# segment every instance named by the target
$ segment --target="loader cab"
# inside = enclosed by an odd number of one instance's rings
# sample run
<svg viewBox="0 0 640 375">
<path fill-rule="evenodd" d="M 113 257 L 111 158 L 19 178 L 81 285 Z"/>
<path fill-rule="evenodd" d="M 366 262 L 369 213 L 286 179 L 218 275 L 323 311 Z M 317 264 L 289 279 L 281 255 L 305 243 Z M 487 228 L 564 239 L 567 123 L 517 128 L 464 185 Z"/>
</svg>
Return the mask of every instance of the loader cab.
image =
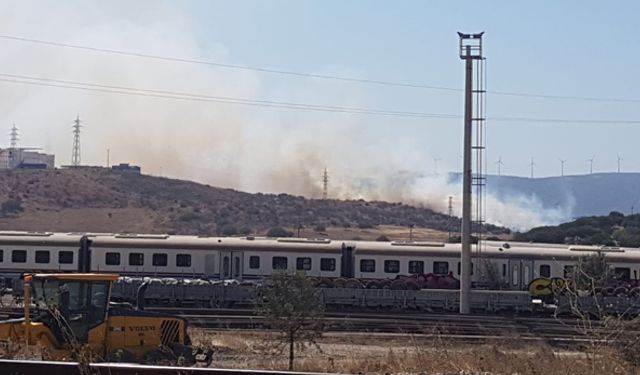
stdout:
<svg viewBox="0 0 640 375">
<path fill-rule="evenodd" d="M 93 341 L 89 338 L 93 330 L 102 325 L 102 331 L 106 329 L 105 323 L 108 309 L 111 284 L 118 276 L 112 275 L 78 274 L 35 274 L 30 281 L 30 287 L 32 295 L 32 300 L 38 310 L 37 319 L 47 326 L 61 343 L 70 343 L 74 341 L 81 344 L 96 343 L 100 341 L 98 337 L 103 337 L 107 332 L 93 332 L 97 336 Z"/>
</svg>

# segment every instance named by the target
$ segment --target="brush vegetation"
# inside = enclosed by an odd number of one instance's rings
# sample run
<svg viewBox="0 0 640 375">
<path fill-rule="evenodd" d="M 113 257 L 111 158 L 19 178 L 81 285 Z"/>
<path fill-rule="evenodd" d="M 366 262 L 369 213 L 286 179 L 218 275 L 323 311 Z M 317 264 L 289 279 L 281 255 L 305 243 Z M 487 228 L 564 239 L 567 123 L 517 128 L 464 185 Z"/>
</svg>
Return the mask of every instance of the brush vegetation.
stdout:
<svg viewBox="0 0 640 375">
<path fill-rule="evenodd" d="M 78 168 L 80 169 L 0 171 L 0 200 L 1 208 L 0 229 L 9 230 L 83 231 L 157 233 L 230 236 L 251 234 L 264 235 L 272 228 L 276 228 L 271 234 L 292 235 L 300 229 L 307 235 L 315 237 L 324 235 L 336 228 L 352 237 L 377 227 L 388 226 L 407 228 L 412 224 L 417 228 L 427 228 L 444 234 L 450 228 L 454 233 L 459 231 L 459 220 L 450 220 L 448 216 L 426 208 L 397 203 L 357 200 L 312 199 L 285 194 L 253 194 L 181 180 L 117 172 L 102 168 Z M 489 230 L 495 233 L 506 233 L 507 229 L 489 226 Z M 371 233 L 369 237 L 374 240 L 381 233 Z"/>
<path fill-rule="evenodd" d="M 580 218 L 574 221 L 554 226 L 543 226 L 534 228 L 526 232 L 514 234 L 514 240 L 535 242 L 577 244 L 586 245 L 599 245 L 633 247 L 640 247 L 640 214 L 627 215 L 617 212 L 612 212 L 608 215 L 604 216 L 592 216 Z"/>
</svg>

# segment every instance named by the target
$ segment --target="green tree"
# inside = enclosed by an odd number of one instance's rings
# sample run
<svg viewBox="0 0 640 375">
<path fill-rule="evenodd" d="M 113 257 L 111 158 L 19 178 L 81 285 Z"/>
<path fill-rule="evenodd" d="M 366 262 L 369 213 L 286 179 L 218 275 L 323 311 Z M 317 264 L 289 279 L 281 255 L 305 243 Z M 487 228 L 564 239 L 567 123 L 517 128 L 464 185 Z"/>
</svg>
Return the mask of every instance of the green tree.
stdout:
<svg viewBox="0 0 640 375">
<path fill-rule="evenodd" d="M 0 209 L 3 215 L 11 214 L 16 214 L 22 211 L 23 211 L 22 202 L 20 199 L 8 199 L 0 205 Z"/>
<path fill-rule="evenodd" d="M 281 227 L 272 227 L 266 232 L 267 237 L 292 237 L 294 233 L 285 229 Z"/>
<path fill-rule="evenodd" d="M 315 344 L 315 339 L 321 335 L 321 316 L 323 312 L 323 307 L 317 290 L 313 288 L 311 281 L 302 274 L 275 273 L 260 289 L 260 296 L 258 310 L 259 314 L 265 317 L 271 328 L 280 332 L 279 343 L 279 348 L 284 349 L 288 347 L 289 357 L 289 370 L 293 370 L 294 364 L 295 348 L 304 349 L 306 345 L 310 343 Z"/>
</svg>

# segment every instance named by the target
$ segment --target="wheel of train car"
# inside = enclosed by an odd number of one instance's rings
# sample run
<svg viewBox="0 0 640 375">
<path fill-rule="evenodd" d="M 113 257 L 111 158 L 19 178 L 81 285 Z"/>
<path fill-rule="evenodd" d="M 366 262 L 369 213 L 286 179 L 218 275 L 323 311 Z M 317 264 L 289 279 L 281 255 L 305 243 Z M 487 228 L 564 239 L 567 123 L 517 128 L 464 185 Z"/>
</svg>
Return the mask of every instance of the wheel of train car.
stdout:
<svg viewBox="0 0 640 375">
<path fill-rule="evenodd" d="M 603 295 L 608 296 L 616 295 L 615 294 L 615 288 L 613 287 L 605 287 L 607 288 L 603 288 Z"/>
<path fill-rule="evenodd" d="M 393 280 L 389 286 L 390 289 L 395 290 L 406 290 L 407 288 L 405 281 L 401 279 L 395 279 L 397 280 Z"/>
<path fill-rule="evenodd" d="M 379 281 L 380 289 L 389 289 L 391 285 L 392 281 L 387 279 L 386 279 Z"/>
<path fill-rule="evenodd" d="M 354 289 L 364 289 L 364 287 L 362 283 L 357 279 L 347 279 L 344 286 L 345 288 Z"/>
<path fill-rule="evenodd" d="M 380 284 L 378 281 L 374 280 L 367 282 L 366 287 L 368 289 L 380 289 Z"/>
<path fill-rule="evenodd" d="M 343 278 L 336 278 L 334 281 L 334 286 L 337 288 L 344 288 L 347 280 Z"/>
<path fill-rule="evenodd" d="M 315 284 L 317 288 L 333 288 L 334 286 L 334 284 L 331 279 L 327 278 L 320 278 L 322 279 L 318 280 L 316 284 Z"/>
<path fill-rule="evenodd" d="M 633 287 L 629 292 L 630 296 L 635 298 L 640 297 L 640 287 Z"/>
<path fill-rule="evenodd" d="M 420 290 L 420 287 L 417 281 L 413 279 L 409 279 L 405 280 L 406 289 L 409 290 Z"/>
</svg>

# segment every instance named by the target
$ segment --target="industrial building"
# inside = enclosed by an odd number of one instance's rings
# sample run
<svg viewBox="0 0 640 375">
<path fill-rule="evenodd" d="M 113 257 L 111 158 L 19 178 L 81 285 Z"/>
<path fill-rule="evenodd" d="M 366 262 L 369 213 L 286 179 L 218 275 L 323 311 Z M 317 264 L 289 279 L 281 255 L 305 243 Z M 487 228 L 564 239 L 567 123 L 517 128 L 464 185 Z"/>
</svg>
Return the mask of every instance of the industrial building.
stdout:
<svg viewBox="0 0 640 375">
<path fill-rule="evenodd" d="M 47 154 L 23 148 L 9 148 L 1 149 L 0 147 L 0 169 L 54 169 L 55 165 L 55 156 L 51 154 Z"/>
</svg>

